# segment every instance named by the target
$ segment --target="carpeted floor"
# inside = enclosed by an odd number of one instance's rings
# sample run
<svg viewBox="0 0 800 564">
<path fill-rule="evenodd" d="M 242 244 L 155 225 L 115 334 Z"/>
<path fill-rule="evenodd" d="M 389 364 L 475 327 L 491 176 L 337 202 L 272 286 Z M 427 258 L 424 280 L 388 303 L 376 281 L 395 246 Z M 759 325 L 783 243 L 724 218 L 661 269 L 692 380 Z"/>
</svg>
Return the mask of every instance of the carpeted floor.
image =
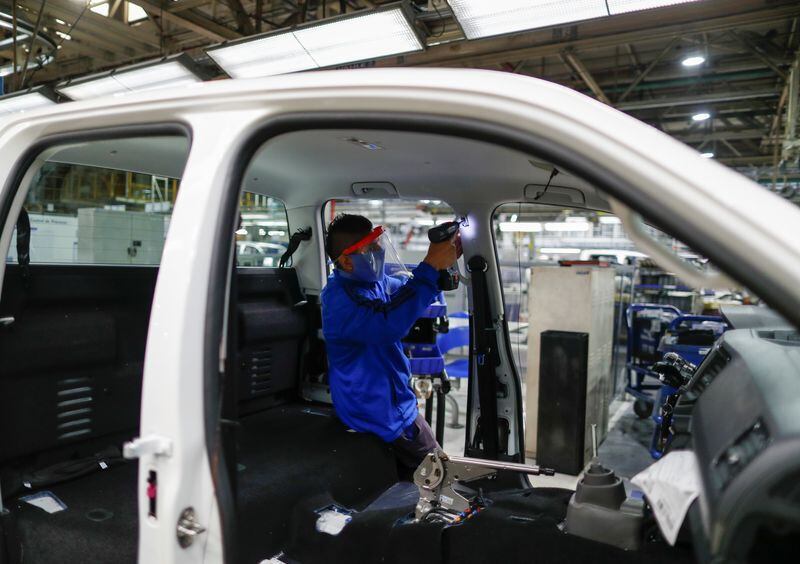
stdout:
<svg viewBox="0 0 800 564">
<path fill-rule="evenodd" d="M 131 461 L 118 466 L 71 481 L 46 488 L 66 505 L 65 510 L 50 514 L 39 508 L 18 500 L 13 507 L 18 535 L 23 547 L 23 563 L 43 564 L 80 563 L 136 563 L 138 539 L 136 487 L 138 469 L 137 461 Z"/>
<path fill-rule="evenodd" d="M 350 432 L 334 417 L 330 408 L 295 404 L 278 407 L 242 419 L 239 441 L 237 562 L 255 564 L 282 552 L 284 561 L 301 563 L 372 562 L 425 564 L 487 562 L 567 564 L 573 562 L 654 564 L 692 562 L 691 553 L 685 548 L 672 549 L 660 543 L 648 544 L 642 552 L 629 552 L 562 533 L 560 526 L 571 491 L 549 488 L 485 493 L 492 505 L 469 522 L 443 530 L 440 525 L 406 523 L 418 498 L 413 484 L 399 483 L 394 456 L 389 446 L 371 436 Z M 136 488 L 137 466 L 134 462 L 49 488 L 68 508 L 53 515 L 19 501 L 14 505 L 20 539 L 26 548 L 24 562 L 48 564 L 59 562 L 135 563 L 137 547 Z M 354 511 L 352 520 L 337 537 L 316 531 L 317 511 L 332 504 Z"/>
</svg>

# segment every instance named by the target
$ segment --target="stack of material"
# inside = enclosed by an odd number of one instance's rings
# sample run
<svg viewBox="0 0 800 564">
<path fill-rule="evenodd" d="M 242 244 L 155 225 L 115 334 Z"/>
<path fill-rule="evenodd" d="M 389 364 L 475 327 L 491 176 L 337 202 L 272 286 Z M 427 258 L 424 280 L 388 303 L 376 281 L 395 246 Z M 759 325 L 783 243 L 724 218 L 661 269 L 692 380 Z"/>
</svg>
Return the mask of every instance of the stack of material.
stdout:
<svg viewBox="0 0 800 564">
<path fill-rule="evenodd" d="M 529 296 L 528 360 L 526 404 L 526 456 L 535 458 L 537 454 L 537 435 L 539 423 L 539 388 L 540 378 L 547 378 L 546 374 L 540 374 L 541 333 L 550 330 L 588 333 L 589 337 L 584 444 L 584 461 L 591 459 L 591 424 L 597 424 L 598 441 L 605 437 L 607 431 L 608 413 L 612 390 L 611 365 L 613 341 L 614 283 L 614 270 L 610 268 L 572 266 L 568 267 L 532 267 L 531 272 L 531 282 Z M 576 415 L 564 412 L 565 419 Z"/>
</svg>

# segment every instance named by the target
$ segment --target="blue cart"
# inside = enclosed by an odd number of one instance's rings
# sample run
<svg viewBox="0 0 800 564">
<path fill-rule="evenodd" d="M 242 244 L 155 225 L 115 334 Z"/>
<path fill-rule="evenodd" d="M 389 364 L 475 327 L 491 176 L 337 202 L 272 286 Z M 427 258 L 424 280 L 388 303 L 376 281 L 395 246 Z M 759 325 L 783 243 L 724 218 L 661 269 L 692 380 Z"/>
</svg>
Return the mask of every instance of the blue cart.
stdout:
<svg viewBox="0 0 800 564">
<path fill-rule="evenodd" d="M 658 351 L 661 339 L 672 321 L 681 316 L 681 311 L 674 306 L 661 304 L 631 304 L 627 310 L 628 331 L 626 352 L 627 384 L 625 391 L 635 397 L 634 411 L 639 418 L 646 419 L 652 412 L 661 385 L 657 375 L 649 369 L 661 356 Z"/>
<path fill-rule="evenodd" d="M 443 354 L 436 342 L 440 321 L 447 319 L 447 306 L 444 293 L 440 292 L 436 300 L 424 312 L 411 332 L 404 340 L 403 345 L 409 360 L 412 378 L 429 381 L 431 395 L 425 401 L 425 417 L 428 423 L 432 424 L 433 414 L 433 398 L 436 402 L 436 420 L 435 433 L 437 441 L 442 445 L 444 438 L 445 410 L 446 401 L 456 401 L 449 397 L 450 383 L 446 372 Z M 420 328 L 419 334 L 414 334 L 416 328 Z"/>
<path fill-rule="evenodd" d="M 682 315 L 672 320 L 662 338 L 658 350 L 660 356 L 672 352 L 677 354 L 690 363 L 696 366 L 700 365 L 719 337 L 730 328 L 722 317 L 697 315 Z M 671 435 L 663 445 L 660 440 L 662 431 L 663 417 L 661 408 L 670 396 L 678 392 L 677 388 L 663 383 L 659 389 L 656 404 L 660 408 L 653 411 L 652 418 L 655 424 L 653 437 L 651 442 L 650 453 L 654 459 L 659 459 L 664 453 L 664 449 L 672 439 Z"/>
</svg>

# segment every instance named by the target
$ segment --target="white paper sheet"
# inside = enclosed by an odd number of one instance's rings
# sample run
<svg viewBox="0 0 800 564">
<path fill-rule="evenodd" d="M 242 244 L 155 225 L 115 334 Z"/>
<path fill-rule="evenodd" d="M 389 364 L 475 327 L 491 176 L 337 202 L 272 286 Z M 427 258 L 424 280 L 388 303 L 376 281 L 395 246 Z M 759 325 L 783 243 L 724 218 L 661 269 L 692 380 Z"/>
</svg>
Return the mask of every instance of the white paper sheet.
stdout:
<svg viewBox="0 0 800 564">
<path fill-rule="evenodd" d="M 319 517 L 316 523 L 316 530 L 319 532 L 337 536 L 351 520 L 352 516 L 333 510 L 326 510 L 319 513 Z"/>
<path fill-rule="evenodd" d="M 40 508 L 48 513 L 52 514 L 66 509 L 66 505 L 57 497 L 52 492 L 46 491 L 20 498 L 22 501 Z"/>
<path fill-rule="evenodd" d="M 700 493 L 701 482 L 696 455 L 691 451 L 672 451 L 655 463 L 632 478 L 631 482 L 643 491 L 651 506 L 662 534 L 671 545 L 675 544 L 679 531 L 690 505 Z"/>
</svg>

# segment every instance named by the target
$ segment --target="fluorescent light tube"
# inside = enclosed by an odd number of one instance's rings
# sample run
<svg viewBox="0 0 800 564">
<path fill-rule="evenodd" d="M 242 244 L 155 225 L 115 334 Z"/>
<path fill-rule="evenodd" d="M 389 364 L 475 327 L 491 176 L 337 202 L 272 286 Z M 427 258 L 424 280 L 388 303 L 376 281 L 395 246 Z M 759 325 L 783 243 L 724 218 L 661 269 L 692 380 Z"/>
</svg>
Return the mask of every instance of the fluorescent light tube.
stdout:
<svg viewBox="0 0 800 564">
<path fill-rule="evenodd" d="M 392 7 L 350 14 L 322 23 L 309 24 L 299 28 L 229 43 L 207 50 L 208 55 L 232 78 L 250 78 L 276 75 L 325 67 L 329 67 L 423 50 L 425 46 L 414 30 L 412 22 L 401 4 Z"/>
<path fill-rule="evenodd" d="M 71 85 L 61 86 L 56 87 L 57 91 L 62 94 L 73 100 L 83 100 L 103 96 L 116 94 L 122 90 L 121 85 L 109 75 L 104 77 Z"/>
<path fill-rule="evenodd" d="M 578 248 L 542 248 L 538 251 L 543 254 L 579 254 L 582 250 Z"/>
<path fill-rule="evenodd" d="M 500 232 L 542 232 L 542 224 L 537 222 L 500 222 Z"/>
<path fill-rule="evenodd" d="M 4 96 L 0 97 L 0 115 L 24 112 L 35 109 L 55 104 L 55 101 L 38 92 L 30 92 L 26 94 Z"/>
<path fill-rule="evenodd" d="M 610 15 L 650 9 L 699 1 L 697 0 L 607 0 L 608 7 Z"/>
<path fill-rule="evenodd" d="M 208 50 L 208 54 L 215 62 L 221 68 L 232 78 L 250 78 L 276 75 L 318 68 L 317 64 L 309 54 L 297 40 L 292 32 L 285 32 L 253 40 L 246 41 Z"/>
<path fill-rule="evenodd" d="M 589 230 L 590 226 L 588 222 L 552 222 L 550 223 L 545 223 L 544 227 L 545 231 L 554 232 L 584 232 Z"/>
<path fill-rule="evenodd" d="M 109 73 L 61 84 L 56 87 L 57 91 L 73 100 L 83 100 L 112 95 L 119 96 L 134 92 L 139 92 L 167 88 L 179 88 L 193 83 L 202 82 L 202 78 L 193 72 L 177 58 L 151 64 L 138 65 L 115 70 Z"/>
<path fill-rule="evenodd" d="M 605 0 L 447 0 L 454 14 L 468 39 L 475 39 L 539 28 L 605 16 L 608 15 Z"/>
<path fill-rule="evenodd" d="M 114 73 L 113 77 L 122 87 L 131 92 L 146 91 L 169 87 L 175 88 L 203 81 L 202 79 L 193 73 L 185 66 L 177 61 L 170 61 L 163 63 L 134 69 L 127 71 L 123 69 Z"/>
<path fill-rule="evenodd" d="M 296 30 L 294 35 L 302 46 L 320 67 L 326 67 L 423 50 L 423 45 L 401 8 L 397 7 L 393 9 L 371 12 L 364 14 Z"/>
</svg>

